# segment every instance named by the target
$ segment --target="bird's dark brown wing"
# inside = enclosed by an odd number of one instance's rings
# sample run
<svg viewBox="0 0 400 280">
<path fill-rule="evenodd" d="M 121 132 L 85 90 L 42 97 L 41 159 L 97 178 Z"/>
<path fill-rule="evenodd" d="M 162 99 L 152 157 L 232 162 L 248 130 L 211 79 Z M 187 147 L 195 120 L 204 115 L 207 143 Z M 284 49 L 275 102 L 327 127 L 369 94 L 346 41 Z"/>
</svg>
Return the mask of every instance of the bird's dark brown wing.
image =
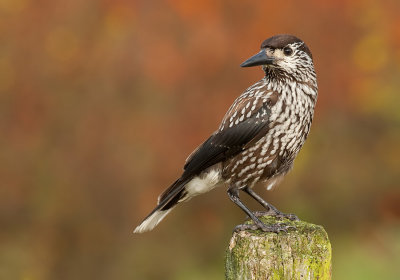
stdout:
<svg viewBox="0 0 400 280">
<path fill-rule="evenodd" d="M 268 122 L 269 108 L 262 106 L 257 113 L 252 115 L 251 117 L 244 120 L 238 124 L 215 133 L 202 144 L 190 158 L 185 165 L 183 176 L 191 174 L 196 175 L 211 166 L 234 156 L 241 152 L 246 145 L 251 141 L 256 139 L 259 140 L 266 132 L 268 128 Z M 257 115 L 265 114 L 262 118 L 257 116 Z"/>
<path fill-rule="evenodd" d="M 196 175 L 200 172 L 217 163 L 225 160 L 238 154 L 247 146 L 251 143 L 255 143 L 267 132 L 268 128 L 270 113 L 271 96 L 267 99 L 258 98 L 251 96 L 241 96 L 235 102 L 228 111 L 223 120 L 220 129 L 212 135 L 189 156 L 184 167 L 184 172 L 182 176 L 192 174 Z"/>
<path fill-rule="evenodd" d="M 224 119 L 227 120 L 226 127 L 222 127 L 212 135 L 190 155 L 184 167 L 184 171 L 181 177 L 171 186 L 160 195 L 158 201 L 158 205 L 164 210 L 168 209 L 178 201 L 183 193 L 184 185 L 195 176 L 199 175 L 203 171 L 216 164 L 232 157 L 243 151 L 247 144 L 257 141 L 266 134 L 269 124 L 270 109 L 268 104 L 260 99 L 255 102 L 249 98 L 248 102 L 251 102 L 252 106 L 246 106 L 246 102 L 242 102 L 235 112 L 240 112 L 235 115 L 231 108 Z M 242 113 L 241 107 L 246 108 Z M 235 116 L 230 119 L 230 115 Z M 235 123 L 237 117 L 239 121 Z M 242 115 L 245 117 L 241 118 Z"/>
</svg>

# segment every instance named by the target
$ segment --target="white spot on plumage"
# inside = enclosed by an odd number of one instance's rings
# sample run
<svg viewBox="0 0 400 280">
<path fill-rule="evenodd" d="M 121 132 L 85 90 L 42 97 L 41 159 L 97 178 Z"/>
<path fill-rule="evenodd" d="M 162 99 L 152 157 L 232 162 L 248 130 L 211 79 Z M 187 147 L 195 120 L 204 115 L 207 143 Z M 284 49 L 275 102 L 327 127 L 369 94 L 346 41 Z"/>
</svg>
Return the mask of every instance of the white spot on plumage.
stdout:
<svg viewBox="0 0 400 280">
<path fill-rule="evenodd" d="M 262 169 L 263 169 L 268 165 L 265 161 L 264 163 L 260 164 L 258 167 Z"/>
<path fill-rule="evenodd" d="M 271 182 L 271 183 L 267 185 L 267 190 L 269 191 L 270 189 L 271 191 L 275 183 L 275 181 Z"/>
<path fill-rule="evenodd" d="M 263 158 L 266 154 L 268 150 L 269 149 L 265 149 L 263 148 L 260 154 Z"/>
</svg>

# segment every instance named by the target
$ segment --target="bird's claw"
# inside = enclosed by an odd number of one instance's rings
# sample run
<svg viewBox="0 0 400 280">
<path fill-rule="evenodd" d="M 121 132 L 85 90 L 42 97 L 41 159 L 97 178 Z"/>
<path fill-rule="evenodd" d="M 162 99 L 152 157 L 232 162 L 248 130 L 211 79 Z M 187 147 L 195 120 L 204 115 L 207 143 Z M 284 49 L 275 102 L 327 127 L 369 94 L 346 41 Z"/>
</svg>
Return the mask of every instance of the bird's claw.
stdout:
<svg viewBox="0 0 400 280">
<path fill-rule="evenodd" d="M 272 215 L 278 218 L 282 218 L 280 219 L 286 218 L 292 221 L 299 221 L 299 219 L 296 215 L 291 213 L 288 214 L 280 212 Z"/>
<path fill-rule="evenodd" d="M 286 218 L 292 221 L 297 221 L 300 219 L 294 214 L 284 214 L 286 213 L 271 211 L 271 210 L 269 211 L 256 211 L 252 213 L 257 217 L 270 216 L 272 216 L 281 219 Z M 247 216 L 246 219 L 250 219 L 251 218 Z"/>
</svg>

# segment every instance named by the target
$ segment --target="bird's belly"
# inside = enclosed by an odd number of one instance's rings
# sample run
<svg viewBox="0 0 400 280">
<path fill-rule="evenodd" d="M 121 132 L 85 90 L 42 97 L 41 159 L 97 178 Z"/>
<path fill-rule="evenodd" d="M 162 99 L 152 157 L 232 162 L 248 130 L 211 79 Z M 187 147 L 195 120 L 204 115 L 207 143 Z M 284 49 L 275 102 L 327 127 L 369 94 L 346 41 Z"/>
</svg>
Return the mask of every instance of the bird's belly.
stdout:
<svg viewBox="0 0 400 280">
<path fill-rule="evenodd" d="M 229 184 L 238 184 L 241 188 L 254 186 L 257 183 L 263 183 L 268 189 L 272 189 L 292 167 L 294 160 L 304 141 L 300 132 L 301 130 L 292 126 L 292 131 L 282 133 L 281 127 L 276 126 L 269 131 L 269 133 L 252 146 L 242 152 L 228 161 L 224 166 L 222 176 Z"/>
</svg>

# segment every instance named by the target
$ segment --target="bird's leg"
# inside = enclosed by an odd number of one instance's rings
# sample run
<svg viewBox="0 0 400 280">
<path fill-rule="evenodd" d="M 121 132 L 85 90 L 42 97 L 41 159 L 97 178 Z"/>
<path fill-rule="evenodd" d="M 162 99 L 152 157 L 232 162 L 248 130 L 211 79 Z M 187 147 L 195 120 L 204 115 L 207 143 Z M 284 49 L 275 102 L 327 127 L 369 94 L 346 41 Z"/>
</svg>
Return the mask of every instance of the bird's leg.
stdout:
<svg viewBox="0 0 400 280">
<path fill-rule="evenodd" d="M 269 203 L 267 202 L 250 188 L 248 187 L 247 187 L 242 190 L 244 191 L 263 206 L 263 207 L 267 209 L 267 211 L 261 211 L 253 212 L 254 215 L 258 217 L 266 215 L 274 216 L 280 218 L 287 218 L 293 221 L 294 220 L 299 220 L 299 219 L 296 215 L 292 214 L 287 214 L 280 211 L 275 207 Z"/>
<path fill-rule="evenodd" d="M 232 187 L 229 187 L 227 193 L 228 191 L 229 198 L 247 214 L 254 222 L 254 224 L 242 224 L 235 227 L 234 231 L 237 232 L 247 230 L 255 230 L 260 229 L 263 231 L 268 232 L 272 232 L 277 233 L 282 231 L 287 232 L 288 226 L 284 225 L 277 224 L 273 225 L 266 225 L 247 208 L 239 198 L 239 188 L 235 186 L 230 186 Z"/>
</svg>

